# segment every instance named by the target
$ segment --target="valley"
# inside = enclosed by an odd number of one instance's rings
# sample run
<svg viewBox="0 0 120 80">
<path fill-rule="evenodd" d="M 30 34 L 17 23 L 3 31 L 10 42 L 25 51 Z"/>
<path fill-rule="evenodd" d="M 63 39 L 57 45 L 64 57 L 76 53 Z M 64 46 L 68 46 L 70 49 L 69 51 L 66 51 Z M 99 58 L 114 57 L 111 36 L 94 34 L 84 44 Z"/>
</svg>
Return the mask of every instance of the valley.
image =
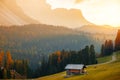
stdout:
<svg viewBox="0 0 120 80">
<path fill-rule="evenodd" d="M 82 31 L 78 31 L 71 29 L 59 26 L 46 25 L 42 24 L 32 24 L 30 25 L 20 26 L 2 27 L 1 25 L 0 30 L 0 35 L 1 33 L 0 40 L 1 40 L 0 45 L 1 50 L 10 50 L 12 54 L 14 59 L 26 59 L 30 60 L 31 67 L 36 67 L 31 64 L 35 64 L 37 65 L 40 63 L 43 56 L 46 56 L 46 59 L 48 55 L 58 50 L 63 50 L 61 49 L 70 50 L 79 50 L 83 48 L 87 45 L 91 45 L 91 44 L 95 45 L 95 51 L 96 49 L 97 53 L 100 53 L 100 48 L 102 43 L 107 39 L 109 39 L 114 40 L 115 34 L 110 34 L 104 33 L 106 34 L 100 33 L 87 33 Z"/>
<path fill-rule="evenodd" d="M 0 79 L 24 79 L 47 80 L 119 80 L 120 69 L 119 71 L 120 65 L 120 25 L 120 5 L 118 0 L 112 0 L 108 1 L 102 0 L 0 0 Z M 87 70 L 87 74 L 83 75 L 69 75 L 72 77 L 66 78 L 66 72 L 64 71 L 64 67 L 70 64 L 77 65 L 84 64 L 89 66 L 85 69 Z M 83 65 L 82 66 L 83 68 L 79 69 L 73 68 L 75 69 L 68 69 L 69 74 L 76 74 L 85 73 L 84 69 Z"/>
</svg>

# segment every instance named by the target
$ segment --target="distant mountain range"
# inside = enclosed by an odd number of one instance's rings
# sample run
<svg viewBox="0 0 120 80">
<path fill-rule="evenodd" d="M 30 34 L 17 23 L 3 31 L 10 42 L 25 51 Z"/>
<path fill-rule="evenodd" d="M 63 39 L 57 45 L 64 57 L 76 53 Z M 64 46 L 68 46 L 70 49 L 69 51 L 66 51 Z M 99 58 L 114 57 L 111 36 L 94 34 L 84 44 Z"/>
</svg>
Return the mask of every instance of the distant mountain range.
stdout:
<svg viewBox="0 0 120 80">
<path fill-rule="evenodd" d="M 39 21 L 42 23 L 52 25 L 54 25 L 58 26 L 56 25 L 63 26 L 71 28 L 74 28 L 79 27 L 83 25 L 89 25 L 93 23 L 91 23 L 84 18 L 81 11 L 78 9 L 73 9 L 67 10 L 69 9 L 60 8 L 54 9 L 52 10 L 50 5 L 46 3 L 46 0 L 18 0 L 17 3 L 23 10 L 26 14 Z M 25 3 L 27 4 L 24 4 Z"/>
<path fill-rule="evenodd" d="M 91 33 L 96 33 L 109 34 L 116 34 L 118 29 L 120 29 L 120 27 L 115 27 L 117 28 L 106 25 L 102 26 L 96 25 L 85 25 L 83 26 L 75 29 L 78 31 L 81 31 Z"/>
<path fill-rule="evenodd" d="M 45 2 L 45 0 L 28 0 L 24 1 L 20 0 L 1 0 L 0 3 L 0 25 L 8 26 L 13 25 L 18 25 L 35 24 L 43 23 L 45 24 L 54 25 L 65 26 L 71 28 L 80 27 L 78 26 L 86 25 L 90 25 L 91 23 L 86 20 L 83 16 L 80 10 L 74 9 L 67 10 L 67 9 L 60 8 L 58 9 L 52 10 L 50 5 Z M 32 6 L 35 5 L 37 6 Z"/>
<path fill-rule="evenodd" d="M 80 10 L 74 9 L 72 9 L 68 10 L 63 8 L 59 8 L 52 10 L 50 5 L 45 2 L 47 1 L 43 0 L 28 0 L 24 1 L 20 0 L 1 0 L 0 3 L 0 24 L 3 25 L 7 26 L 12 25 L 17 25 L 34 24 L 39 24 L 40 22 L 46 24 L 52 25 L 56 25 L 63 26 L 71 28 L 76 28 L 76 30 L 81 31 L 87 32 L 102 33 L 107 33 L 105 32 L 109 33 L 113 32 L 116 33 L 116 29 L 112 27 L 108 26 L 98 26 L 91 23 L 86 20 L 83 16 Z M 37 6 L 32 6 L 35 5 Z M 108 30 L 109 27 L 109 32 Z M 34 20 L 33 18 L 34 16 Z"/>
<path fill-rule="evenodd" d="M 16 0 L 0 0 L 0 25 L 6 25 L 4 26 L 15 25 L 22 25 L 27 24 L 38 23 L 38 22 L 25 15 L 24 13 L 18 5 L 17 6 Z"/>
</svg>

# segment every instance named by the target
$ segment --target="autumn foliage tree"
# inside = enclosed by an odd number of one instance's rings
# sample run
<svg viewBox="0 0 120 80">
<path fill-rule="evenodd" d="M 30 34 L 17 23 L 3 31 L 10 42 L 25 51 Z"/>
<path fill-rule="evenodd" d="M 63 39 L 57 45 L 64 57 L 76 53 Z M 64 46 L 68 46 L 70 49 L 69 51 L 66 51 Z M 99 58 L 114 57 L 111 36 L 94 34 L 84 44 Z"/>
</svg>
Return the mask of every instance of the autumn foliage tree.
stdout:
<svg viewBox="0 0 120 80">
<path fill-rule="evenodd" d="M 2 50 L 0 53 L 0 69 L 1 67 L 0 71 L 0 75 L 3 75 L 1 76 L 0 77 L 0 79 L 11 79 L 11 70 L 14 70 L 23 76 L 27 76 L 25 77 L 30 76 L 31 76 L 30 70 L 31 70 L 29 67 L 28 60 L 13 60 L 12 56 L 9 50 L 8 52 L 7 50 L 6 55 Z"/>
<path fill-rule="evenodd" d="M 2 50 L 0 53 L 0 67 L 4 66 L 3 65 L 4 53 Z"/>
<path fill-rule="evenodd" d="M 118 30 L 117 35 L 115 41 L 115 51 L 116 51 L 120 50 L 120 30 Z"/>
<path fill-rule="evenodd" d="M 7 51 L 6 56 L 7 54 L 6 58 L 7 56 L 6 60 L 7 58 L 6 62 L 6 66 L 8 70 L 9 69 L 12 67 L 13 63 L 13 61 L 10 51 Z"/>
</svg>

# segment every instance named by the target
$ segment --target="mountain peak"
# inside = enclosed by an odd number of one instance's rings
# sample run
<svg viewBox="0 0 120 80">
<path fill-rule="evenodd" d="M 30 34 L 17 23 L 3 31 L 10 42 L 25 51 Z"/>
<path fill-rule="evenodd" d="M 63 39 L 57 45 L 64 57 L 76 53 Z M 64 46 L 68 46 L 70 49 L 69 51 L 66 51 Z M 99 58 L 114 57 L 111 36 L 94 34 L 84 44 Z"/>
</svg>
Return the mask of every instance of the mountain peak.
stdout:
<svg viewBox="0 0 120 80">
<path fill-rule="evenodd" d="M 18 0 L 18 2 L 19 6 L 23 9 L 26 14 L 39 21 L 42 23 L 47 24 L 53 25 L 64 26 L 71 28 L 75 28 L 83 25 L 87 25 L 92 24 L 86 20 L 83 16 L 80 10 L 76 9 L 72 9 L 68 10 L 64 8 L 51 9 L 51 5 L 47 4 L 45 0 L 26 0 L 26 4 L 24 4 L 25 2 L 21 0 Z"/>
</svg>

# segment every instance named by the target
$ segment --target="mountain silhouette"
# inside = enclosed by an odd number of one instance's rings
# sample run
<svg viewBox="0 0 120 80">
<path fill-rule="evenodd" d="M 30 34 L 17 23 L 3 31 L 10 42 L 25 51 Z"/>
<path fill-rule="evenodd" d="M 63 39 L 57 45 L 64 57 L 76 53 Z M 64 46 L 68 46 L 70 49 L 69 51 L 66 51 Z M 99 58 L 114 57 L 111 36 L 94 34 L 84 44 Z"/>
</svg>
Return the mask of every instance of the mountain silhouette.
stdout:
<svg viewBox="0 0 120 80">
<path fill-rule="evenodd" d="M 90 25 L 91 23 L 86 20 L 83 16 L 80 10 L 78 9 L 70 9 L 70 10 L 62 8 L 52 9 L 51 10 L 51 6 L 48 4 L 47 4 L 45 0 L 29 0 L 23 1 L 19 0 L 18 3 L 25 12 L 27 14 L 37 20 L 41 22 L 41 23 L 53 25 L 65 26 L 70 28 L 74 28 L 79 27 L 83 25 Z M 25 3 L 27 4 L 24 4 Z"/>
</svg>

